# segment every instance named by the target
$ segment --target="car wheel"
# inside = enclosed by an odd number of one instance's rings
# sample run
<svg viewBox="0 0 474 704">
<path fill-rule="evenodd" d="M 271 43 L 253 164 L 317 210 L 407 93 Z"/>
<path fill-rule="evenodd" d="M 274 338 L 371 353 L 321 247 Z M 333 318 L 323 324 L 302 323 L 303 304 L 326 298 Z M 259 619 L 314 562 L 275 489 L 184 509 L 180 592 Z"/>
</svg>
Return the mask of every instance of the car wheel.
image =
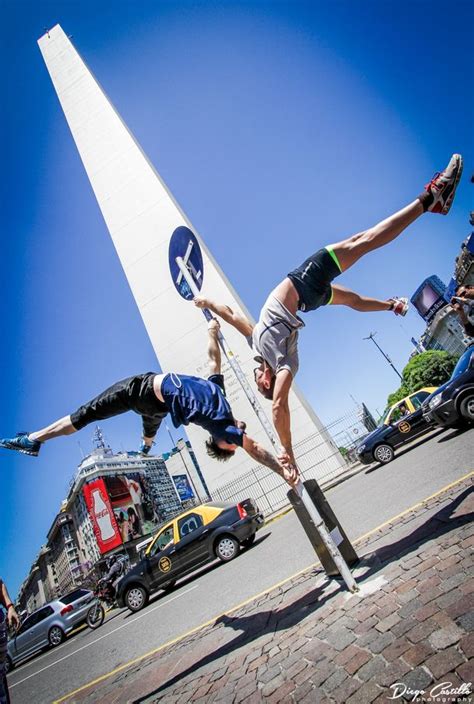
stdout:
<svg viewBox="0 0 474 704">
<path fill-rule="evenodd" d="M 144 587 L 140 585 L 134 585 L 127 589 L 125 596 L 125 604 L 132 612 L 136 612 L 140 610 L 146 606 L 148 602 L 149 597 L 148 593 Z"/>
<path fill-rule="evenodd" d="M 248 548 L 254 543 L 256 536 L 256 535 L 254 532 L 252 535 L 242 541 L 241 544 L 244 548 Z"/>
<path fill-rule="evenodd" d="M 215 545 L 215 551 L 216 555 L 221 561 L 226 562 L 231 560 L 235 558 L 239 553 L 240 549 L 240 545 L 236 539 L 229 535 L 222 535 L 217 541 Z"/>
<path fill-rule="evenodd" d="M 163 591 L 168 592 L 172 591 L 173 590 L 175 585 L 176 585 L 176 580 L 171 580 L 163 585 L 162 587 Z"/>
<path fill-rule="evenodd" d="M 393 460 L 394 454 L 394 450 L 390 445 L 386 444 L 380 444 L 374 449 L 373 453 L 374 459 L 382 464 L 386 464 Z"/>
<path fill-rule="evenodd" d="M 60 645 L 64 638 L 64 633 L 59 626 L 54 626 L 49 630 L 48 637 L 49 646 L 54 647 Z"/>
<path fill-rule="evenodd" d="M 462 399 L 459 409 L 461 414 L 463 418 L 472 423 L 474 422 L 474 395 L 471 394 Z"/>
<path fill-rule="evenodd" d="M 5 673 L 7 674 L 13 670 L 14 669 L 14 665 L 12 660 L 9 655 L 7 655 L 5 665 Z"/>
</svg>

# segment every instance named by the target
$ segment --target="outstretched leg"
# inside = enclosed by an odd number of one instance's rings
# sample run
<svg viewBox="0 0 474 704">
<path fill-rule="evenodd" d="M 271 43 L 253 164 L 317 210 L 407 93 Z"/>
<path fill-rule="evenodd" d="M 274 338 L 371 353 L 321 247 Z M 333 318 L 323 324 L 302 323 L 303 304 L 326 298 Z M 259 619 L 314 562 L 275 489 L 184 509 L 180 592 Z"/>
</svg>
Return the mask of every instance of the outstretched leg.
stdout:
<svg viewBox="0 0 474 704">
<path fill-rule="evenodd" d="M 332 298 L 330 303 L 334 305 L 345 305 L 360 312 L 383 311 L 391 311 L 398 315 L 405 315 L 408 309 L 408 304 L 406 299 L 401 299 L 395 298 L 386 300 L 382 300 L 363 296 L 340 285 L 332 285 Z"/>
<path fill-rule="evenodd" d="M 42 443 L 53 438 L 74 433 L 77 430 L 71 422 L 71 416 L 65 416 L 46 427 L 38 431 L 29 434 L 24 432 L 18 434 L 12 438 L 5 438 L 0 440 L 0 447 L 13 450 L 36 457 L 39 453 Z"/>
<path fill-rule="evenodd" d="M 58 437 L 72 434 L 77 431 L 71 421 L 71 416 L 65 416 L 46 427 L 38 431 L 29 434 L 28 436 L 31 441 L 38 441 L 42 443 L 48 440 Z"/>
<path fill-rule="evenodd" d="M 346 270 L 367 253 L 387 244 L 398 236 L 424 212 L 422 204 L 418 199 L 411 204 L 369 229 L 340 242 L 329 245 L 328 249 L 334 253 L 342 271 Z"/>
<path fill-rule="evenodd" d="M 397 237 L 412 223 L 426 211 L 447 214 L 451 206 L 457 185 L 461 176 L 463 163 L 460 155 L 454 154 L 444 172 L 435 175 L 431 182 L 425 187 L 425 191 L 414 201 L 404 208 L 374 226 L 347 239 L 329 246 L 328 250 L 334 254 L 339 264 L 341 271 L 347 270 L 359 259 L 367 253 L 387 244 Z"/>
<path fill-rule="evenodd" d="M 124 413 L 129 410 L 135 410 L 135 406 L 139 397 L 141 384 L 144 375 L 138 375 L 118 382 L 78 409 L 73 413 L 58 420 L 46 427 L 30 434 L 26 433 L 19 433 L 13 438 L 5 438 L 0 440 L 0 447 L 13 450 L 35 456 L 39 454 L 41 443 L 60 436 L 69 435 L 98 420 L 103 420 Z"/>
</svg>

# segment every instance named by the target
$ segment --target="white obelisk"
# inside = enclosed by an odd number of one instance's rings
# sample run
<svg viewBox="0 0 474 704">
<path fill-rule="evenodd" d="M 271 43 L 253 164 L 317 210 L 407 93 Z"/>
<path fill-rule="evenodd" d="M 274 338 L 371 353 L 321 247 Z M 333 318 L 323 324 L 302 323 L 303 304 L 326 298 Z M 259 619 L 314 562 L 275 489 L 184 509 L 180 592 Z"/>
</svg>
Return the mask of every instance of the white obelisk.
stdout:
<svg viewBox="0 0 474 704">
<path fill-rule="evenodd" d="M 243 304 L 195 230 L 189 222 L 113 106 L 60 27 L 56 25 L 40 39 L 38 43 L 96 197 L 158 359 L 163 370 L 202 376 L 207 376 L 206 350 L 207 344 L 207 327 L 201 312 L 177 293 L 172 281 L 168 261 L 169 239 L 178 226 L 186 226 L 197 236 L 203 254 L 204 274 L 203 294 L 229 305 L 250 317 Z M 338 473 L 344 469 L 343 461 L 333 441 L 322 429 L 321 423 L 299 391 L 295 389 L 290 399 L 294 445 L 305 441 L 306 466 L 313 465 L 306 478 L 319 478 L 330 472 Z M 255 463 L 240 450 L 231 461 L 222 466 L 206 455 L 204 446 L 205 432 L 195 426 L 187 426 L 187 432 L 207 482 L 211 491 L 254 467 Z M 226 376 L 227 392 L 235 417 L 247 421 L 249 434 L 268 446 L 268 440 L 237 381 L 227 371 Z M 232 328 L 226 327 L 225 334 L 246 375 L 253 382 L 253 355 L 245 340 Z M 266 404 L 270 416 L 270 402 L 262 401 Z"/>
</svg>

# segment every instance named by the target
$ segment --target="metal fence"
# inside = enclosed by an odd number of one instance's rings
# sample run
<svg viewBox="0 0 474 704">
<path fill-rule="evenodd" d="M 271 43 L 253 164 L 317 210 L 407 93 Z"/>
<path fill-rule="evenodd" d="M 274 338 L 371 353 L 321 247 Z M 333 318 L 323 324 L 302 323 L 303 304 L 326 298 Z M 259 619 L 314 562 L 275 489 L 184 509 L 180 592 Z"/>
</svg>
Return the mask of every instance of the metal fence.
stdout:
<svg viewBox="0 0 474 704">
<path fill-rule="evenodd" d="M 376 425 L 364 405 L 356 410 L 352 411 L 321 428 L 320 432 L 309 436 L 294 447 L 295 455 L 303 480 L 314 479 L 323 487 L 352 469 L 357 463 L 355 448 L 374 426 Z M 264 513 L 270 514 L 290 504 L 287 495 L 288 487 L 276 473 L 257 464 L 252 470 L 212 491 L 212 500 L 239 501 L 245 498 L 253 498 Z"/>
</svg>

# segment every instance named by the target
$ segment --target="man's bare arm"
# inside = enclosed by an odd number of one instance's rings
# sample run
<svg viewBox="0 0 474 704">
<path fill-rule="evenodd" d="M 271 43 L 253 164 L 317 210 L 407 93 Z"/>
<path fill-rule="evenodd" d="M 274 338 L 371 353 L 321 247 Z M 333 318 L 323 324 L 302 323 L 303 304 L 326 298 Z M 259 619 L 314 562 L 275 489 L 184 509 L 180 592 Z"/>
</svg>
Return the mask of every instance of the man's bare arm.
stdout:
<svg viewBox="0 0 474 704">
<path fill-rule="evenodd" d="M 281 476 L 292 488 L 299 478 L 299 476 L 296 468 L 294 465 L 286 466 L 279 462 L 277 458 L 273 454 L 268 451 L 256 441 L 244 434 L 243 439 L 243 449 L 254 459 L 259 463 L 264 465 Z"/>
<path fill-rule="evenodd" d="M 284 453 L 287 457 L 288 461 L 295 465 L 295 460 L 292 447 L 291 424 L 291 419 L 288 400 L 293 378 L 291 372 L 285 369 L 277 373 L 273 395 L 272 410 L 272 414 L 274 426 L 280 440 Z"/>
<path fill-rule="evenodd" d="M 218 340 L 218 335 L 220 327 L 219 322 L 215 319 L 211 319 L 208 324 L 208 360 L 210 375 L 217 374 L 221 374 L 221 352 Z"/>
<path fill-rule="evenodd" d="M 20 625 L 20 619 L 17 613 L 9 594 L 6 585 L 0 577 L 0 603 L 4 606 L 7 611 L 7 618 L 9 626 L 14 627 L 16 631 Z"/>
<path fill-rule="evenodd" d="M 217 315 L 225 321 L 237 329 L 240 333 L 246 337 L 249 337 L 252 333 L 254 327 L 247 318 L 234 311 L 228 306 L 219 304 L 212 300 L 198 295 L 194 300 L 195 305 L 200 308 L 206 308 Z"/>
</svg>

